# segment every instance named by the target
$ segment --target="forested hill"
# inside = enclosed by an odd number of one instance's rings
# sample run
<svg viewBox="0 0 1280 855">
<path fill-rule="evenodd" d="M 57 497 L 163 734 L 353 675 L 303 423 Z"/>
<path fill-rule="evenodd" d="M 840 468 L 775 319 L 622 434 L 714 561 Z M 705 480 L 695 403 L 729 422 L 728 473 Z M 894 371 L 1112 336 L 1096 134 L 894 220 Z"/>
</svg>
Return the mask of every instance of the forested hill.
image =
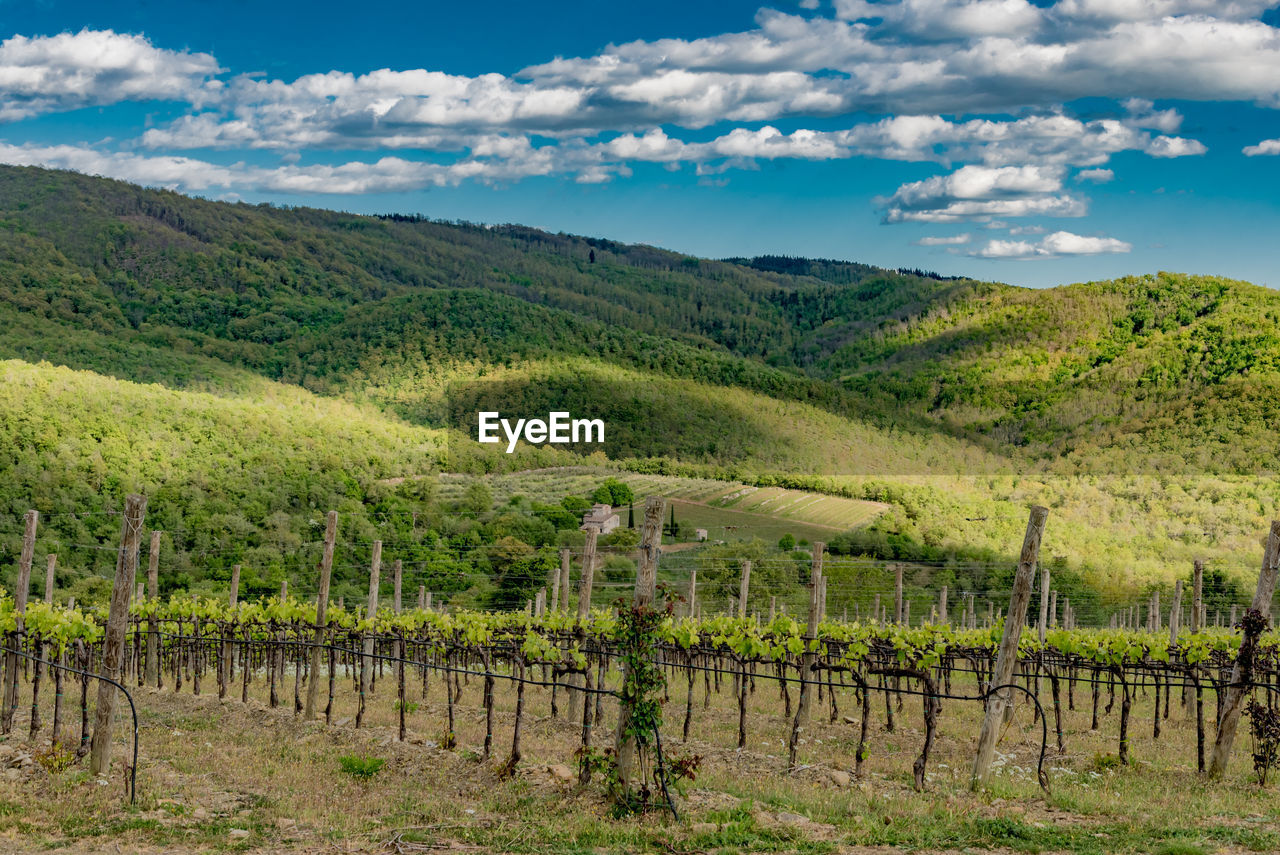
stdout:
<svg viewBox="0 0 1280 855">
<path fill-rule="evenodd" d="M 824 489 L 883 503 L 890 509 L 845 546 L 897 560 L 999 554 L 1017 542 L 1031 501 L 1052 506 L 1055 559 L 1097 588 L 1130 589 L 1137 579 L 1168 578 L 1170 555 L 1182 565 L 1211 546 L 1247 572 L 1280 494 L 1274 478 L 1280 410 L 1280 299 L 1269 289 L 1208 277 L 1159 274 L 1040 290 L 829 260 L 769 257 L 705 260 L 647 247 L 532 230 L 207 201 L 66 172 L 0 166 L 0 361 L 0 563 L 16 545 L 15 521 L 30 506 L 52 513 L 41 549 L 91 545 L 67 572 L 107 572 L 112 511 L 125 491 L 140 488 L 155 498 L 155 523 L 173 532 L 183 571 L 200 583 L 240 562 L 260 567 L 263 591 L 311 560 L 289 544 L 310 544 L 322 509 L 340 508 L 349 539 L 370 542 L 388 519 L 435 519 L 409 536 L 461 552 L 510 534 L 475 506 L 472 520 L 433 498 L 424 477 L 442 468 L 472 472 L 576 463 L 599 449 L 614 466 Z M 533 413 L 568 405 L 614 425 L 603 448 L 526 448 L 509 458 L 458 434 L 481 403 Z M 565 534 L 556 528 L 518 538 L 543 549 Z M 978 575 L 965 585 L 999 584 Z"/>
<path fill-rule="evenodd" d="M 839 278 L 779 273 L 754 266 L 694 258 L 648 247 L 543 232 L 518 226 L 489 227 L 402 217 L 363 217 L 321 210 L 217 203 L 66 172 L 0 166 L 0 215 L 3 219 L 6 281 L 17 288 L 6 300 L 66 322 L 83 324 L 91 313 L 100 329 L 110 326 L 124 334 L 178 330 L 191 345 L 250 364 L 268 364 L 279 345 L 341 324 L 352 308 L 429 289 L 477 288 L 627 328 L 790 367 L 800 363 L 808 334 L 833 319 L 883 317 L 955 292 L 954 284 L 852 264 Z"/>
<path fill-rule="evenodd" d="M 509 367 L 530 360 L 575 354 L 630 369 L 801 402 L 877 425 L 974 442 L 997 454 L 1111 471 L 1150 456 L 1167 465 L 1250 472 L 1271 467 L 1277 409 L 1271 389 L 1280 366 L 1280 297 L 1242 282 L 1164 274 L 1038 290 L 825 260 L 766 257 L 715 261 L 639 246 L 510 226 L 489 227 L 400 216 L 366 217 L 328 211 L 212 202 L 68 172 L 0 166 L 0 356 L 45 359 L 128 379 L 204 388 L 243 385 L 247 373 L 325 393 L 372 398 L 417 421 L 441 411 L 439 385 L 486 364 Z M 436 383 L 435 404 L 425 402 L 426 373 Z"/>
</svg>

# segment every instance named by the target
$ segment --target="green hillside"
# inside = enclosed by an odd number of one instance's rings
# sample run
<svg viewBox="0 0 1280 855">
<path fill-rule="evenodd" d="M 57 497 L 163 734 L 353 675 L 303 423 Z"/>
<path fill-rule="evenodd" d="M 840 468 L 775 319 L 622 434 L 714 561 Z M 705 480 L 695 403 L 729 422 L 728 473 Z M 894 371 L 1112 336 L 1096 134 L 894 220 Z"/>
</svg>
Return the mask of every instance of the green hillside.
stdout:
<svg viewBox="0 0 1280 855">
<path fill-rule="evenodd" d="M 662 475 L 804 490 L 884 505 L 884 513 L 838 543 L 843 551 L 950 566 L 937 576 L 977 588 L 996 584 L 1032 501 L 1051 505 L 1047 550 L 1092 590 L 1118 599 L 1182 573 L 1194 557 L 1212 556 L 1239 579 L 1256 564 L 1259 538 L 1280 501 L 1273 477 L 1280 356 L 1280 295 L 1245 283 L 1170 273 L 1037 290 L 836 261 L 771 257 L 710 261 L 656 249 L 527 229 L 212 202 L 66 172 L 0 166 L 0 349 L 5 457 L 0 494 L 10 521 L 31 505 L 53 514 L 109 511 L 135 486 L 151 494 L 159 528 L 185 533 L 176 570 L 198 586 L 238 563 L 255 566 L 262 589 L 289 575 L 305 585 L 315 560 L 291 546 L 313 542 L 317 512 L 342 507 L 353 541 L 368 543 L 383 524 L 409 516 L 416 565 L 479 597 L 502 573 L 488 560 L 457 559 L 511 536 L 538 555 L 572 534 L 545 498 L 517 497 L 516 509 L 431 495 L 432 471 L 497 473 L 589 462 L 628 479 Z M 604 448 L 531 449 L 509 456 L 474 443 L 472 419 L 480 405 L 527 415 L 563 407 L 603 418 L 610 427 Z M 49 541 L 101 546 L 114 538 L 109 519 L 91 530 L 51 516 Z M 65 563 L 68 578 L 106 573 L 110 552 Z M 14 549 L 13 523 L 5 522 L 3 549 Z"/>
</svg>

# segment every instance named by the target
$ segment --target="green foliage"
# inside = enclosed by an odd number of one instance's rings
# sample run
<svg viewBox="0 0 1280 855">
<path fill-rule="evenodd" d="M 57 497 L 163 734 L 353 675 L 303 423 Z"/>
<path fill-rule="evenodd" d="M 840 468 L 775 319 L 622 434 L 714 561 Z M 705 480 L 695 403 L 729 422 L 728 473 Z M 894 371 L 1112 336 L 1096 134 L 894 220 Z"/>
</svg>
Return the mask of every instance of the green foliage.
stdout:
<svg viewBox="0 0 1280 855">
<path fill-rule="evenodd" d="M 362 782 L 366 782 L 372 779 L 384 767 L 386 760 L 370 756 L 345 755 L 338 758 L 340 769 L 346 774 Z"/>
<path fill-rule="evenodd" d="M 624 505 L 629 505 L 635 500 L 635 496 L 631 488 L 623 482 L 615 478 L 609 478 L 594 491 L 592 498 L 596 502 L 610 505 L 616 509 Z"/>
<path fill-rule="evenodd" d="M 577 496 L 566 496 L 560 501 L 564 508 L 570 512 L 580 516 L 580 515 L 591 509 L 592 503 L 583 497 Z"/>
<path fill-rule="evenodd" d="M 478 515 L 489 511 L 493 503 L 493 494 L 485 482 L 477 480 L 468 485 L 462 505 L 464 509 Z"/>
</svg>

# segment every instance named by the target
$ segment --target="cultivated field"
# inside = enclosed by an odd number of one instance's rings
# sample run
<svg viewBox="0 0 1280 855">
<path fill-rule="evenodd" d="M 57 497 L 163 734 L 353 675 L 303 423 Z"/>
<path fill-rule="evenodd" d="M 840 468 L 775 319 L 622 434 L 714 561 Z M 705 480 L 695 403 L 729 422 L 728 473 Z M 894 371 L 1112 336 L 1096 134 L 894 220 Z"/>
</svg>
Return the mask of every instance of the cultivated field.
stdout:
<svg viewBox="0 0 1280 855">
<path fill-rule="evenodd" d="M 798 540 L 824 540 L 835 534 L 872 522 L 887 506 L 879 503 L 780 488 L 759 488 L 738 483 L 706 479 L 637 474 L 603 467 L 584 466 L 480 476 L 450 474 L 441 476 L 441 497 L 447 501 L 457 500 L 471 481 L 481 476 L 490 486 L 499 505 L 518 495 L 544 502 L 558 502 L 563 496 L 588 494 L 606 478 L 613 477 L 629 485 L 638 497 L 637 510 L 646 495 L 661 495 L 672 500 L 677 506 L 677 516 L 685 535 L 692 539 L 694 528 L 707 528 L 710 540 L 738 540 L 756 537 L 774 541 L 789 532 Z"/>
</svg>

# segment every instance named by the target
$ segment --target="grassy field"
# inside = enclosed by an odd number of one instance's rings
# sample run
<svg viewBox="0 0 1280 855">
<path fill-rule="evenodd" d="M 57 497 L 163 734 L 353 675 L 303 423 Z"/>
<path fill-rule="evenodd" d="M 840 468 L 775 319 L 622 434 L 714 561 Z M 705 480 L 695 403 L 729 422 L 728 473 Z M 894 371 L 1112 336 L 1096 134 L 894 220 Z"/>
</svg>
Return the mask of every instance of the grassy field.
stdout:
<svg viewBox="0 0 1280 855">
<path fill-rule="evenodd" d="M 462 684 L 454 751 L 437 746 L 445 727 L 444 683 L 432 677 L 425 698 L 416 675 L 409 678 L 409 741 L 396 742 L 393 681 L 384 678 L 374 692 L 365 729 L 353 730 L 354 696 L 349 680 L 340 679 L 333 726 L 299 720 L 287 705 L 269 709 L 262 680 L 255 678 L 250 704 L 218 700 L 208 681 L 201 697 L 149 689 L 136 691 L 143 734 L 136 807 L 122 798 L 124 744 L 117 745 L 112 776 L 94 781 L 80 764 L 60 770 L 22 737 L 27 713 L 20 709 L 16 731 L 0 744 L 8 771 L 0 777 L 0 848 L 7 852 L 268 852 L 277 853 L 445 851 L 571 853 L 802 852 L 806 853 L 929 852 L 1237 853 L 1280 849 L 1280 801 L 1252 781 L 1244 732 L 1225 781 L 1208 783 L 1195 773 L 1194 725 L 1175 702 L 1158 741 L 1151 738 L 1152 697 L 1138 695 L 1131 726 L 1133 766 L 1115 765 L 1118 708 L 1090 732 L 1088 688 L 1076 688 L 1076 710 L 1065 713 L 1065 754 L 1049 748 L 1050 793 L 1043 793 L 1034 780 L 1041 728 L 1024 704 L 1002 736 L 992 786 L 976 795 L 968 790 L 968 771 L 981 710 L 976 702 L 945 700 L 925 793 L 911 790 L 911 765 L 923 739 L 919 699 L 906 695 L 888 731 L 884 694 L 872 694 L 870 754 L 863 779 L 850 778 L 856 748 L 858 707 L 850 690 L 838 690 L 835 724 L 826 698 L 804 731 L 797 773 L 786 774 L 786 722 L 777 687 L 761 674 L 750 697 L 747 748 L 736 750 L 737 715 L 728 681 L 705 704 L 703 679 L 695 681 L 691 740 L 679 739 L 687 691 L 683 677 L 672 681 L 663 734 L 668 759 L 699 755 L 698 778 L 678 786 L 679 821 L 664 812 L 613 819 L 599 779 L 584 789 L 571 780 L 578 728 L 566 721 L 564 694 L 553 718 L 547 689 L 527 691 L 523 763 L 510 779 L 496 773 L 509 752 L 515 691 L 499 680 L 494 757 L 482 760 L 483 717 L 479 681 Z M 343 756 L 377 757 L 386 765 L 366 782 L 341 770 Z M 615 721 L 610 703 L 594 744 L 608 743 Z"/>
</svg>

